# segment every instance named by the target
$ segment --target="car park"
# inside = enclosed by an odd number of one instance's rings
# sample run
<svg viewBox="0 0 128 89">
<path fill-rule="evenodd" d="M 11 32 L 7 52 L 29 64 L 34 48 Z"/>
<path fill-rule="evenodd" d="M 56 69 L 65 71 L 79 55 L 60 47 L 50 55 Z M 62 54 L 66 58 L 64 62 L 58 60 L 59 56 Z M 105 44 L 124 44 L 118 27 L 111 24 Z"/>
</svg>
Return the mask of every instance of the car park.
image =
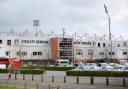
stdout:
<svg viewBox="0 0 128 89">
<path fill-rule="evenodd" d="M 113 71 L 128 71 L 128 63 L 121 64 L 113 63 L 102 63 L 98 64 L 94 63 L 84 63 L 86 64 L 82 63 L 80 63 L 77 65 L 79 66 L 72 70 L 100 70 Z"/>
</svg>

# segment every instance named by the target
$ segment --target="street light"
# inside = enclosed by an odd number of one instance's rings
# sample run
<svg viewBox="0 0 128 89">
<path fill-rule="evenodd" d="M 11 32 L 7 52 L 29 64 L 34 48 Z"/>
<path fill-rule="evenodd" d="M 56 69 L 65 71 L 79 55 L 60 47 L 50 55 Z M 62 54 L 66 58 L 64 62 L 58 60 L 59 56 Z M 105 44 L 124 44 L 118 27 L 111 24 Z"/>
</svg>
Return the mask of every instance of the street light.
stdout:
<svg viewBox="0 0 128 89">
<path fill-rule="evenodd" d="M 38 29 L 37 28 L 39 25 L 39 20 L 33 20 L 33 26 L 35 26 L 36 28 L 36 37 L 38 33 Z"/>
<path fill-rule="evenodd" d="M 108 12 L 106 5 L 104 4 L 105 11 L 107 15 L 109 24 L 109 37 L 110 45 L 111 55 L 110 60 L 111 58 L 110 63 L 112 59 L 112 45 L 111 32 L 111 26 L 110 28 L 111 23 L 111 19 Z"/>
</svg>

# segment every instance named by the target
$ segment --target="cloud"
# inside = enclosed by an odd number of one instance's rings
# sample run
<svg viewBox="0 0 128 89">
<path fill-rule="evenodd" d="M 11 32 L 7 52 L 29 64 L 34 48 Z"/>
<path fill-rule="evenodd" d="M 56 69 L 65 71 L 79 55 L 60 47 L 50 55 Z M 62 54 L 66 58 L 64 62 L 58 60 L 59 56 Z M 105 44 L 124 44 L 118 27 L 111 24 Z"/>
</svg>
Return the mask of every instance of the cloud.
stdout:
<svg viewBox="0 0 128 89">
<path fill-rule="evenodd" d="M 62 1 L 65 6 L 72 7 L 81 7 L 88 8 L 92 7 L 97 6 L 99 5 L 99 1 L 101 2 L 104 0 L 98 0 L 98 1 L 92 0 L 62 0 Z"/>
<path fill-rule="evenodd" d="M 33 19 L 39 19 L 40 21 L 40 25 L 39 29 L 41 29 L 44 33 L 47 32 L 47 33 L 52 31 L 60 33 L 62 32 L 61 29 L 63 27 L 67 29 L 66 31 L 70 33 L 74 33 L 76 32 L 81 34 L 86 33 L 96 33 L 100 35 L 104 34 L 108 34 L 108 19 L 106 14 L 105 13 L 103 5 L 105 3 L 109 12 L 111 19 L 111 27 L 113 34 L 118 35 L 115 33 L 119 33 L 122 35 L 127 32 L 126 30 L 128 27 L 127 25 L 128 21 L 128 10 L 127 12 L 128 6 L 128 1 L 126 0 L 118 0 L 120 1 L 114 0 L 66 0 L 0 0 L 0 31 L 7 30 L 13 28 L 19 31 L 27 29 L 34 31 L 33 28 L 32 23 Z"/>
</svg>

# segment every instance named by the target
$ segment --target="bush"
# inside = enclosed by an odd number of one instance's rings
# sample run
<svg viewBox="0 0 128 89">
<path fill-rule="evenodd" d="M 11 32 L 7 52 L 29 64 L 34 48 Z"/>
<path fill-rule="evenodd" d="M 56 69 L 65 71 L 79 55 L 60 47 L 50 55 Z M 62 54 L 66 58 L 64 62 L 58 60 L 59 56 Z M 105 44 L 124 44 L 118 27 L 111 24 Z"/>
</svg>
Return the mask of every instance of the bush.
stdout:
<svg viewBox="0 0 128 89">
<path fill-rule="evenodd" d="M 21 74 L 42 74 L 46 71 L 44 69 L 19 69 Z M 8 73 L 8 69 L 0 69 L 0 73 Z M 16 73 L 14 71 L 16 70 L 14 69 L 11 70 L 13 74 L 14 73 Z"/>
<path fill-rule="evenodd" d="M 32 66 L 34 65 L 29 65 L 21 68 L 24 69 L 44 69 L 44 65 Z"/>
<path fill-rule="evenodd" d="M 46 71 L 43 69 L 20 69 L 20 73 L 25 74 L 42 74 Z"/>
<path fill-rule="evenodd" d="M 49 70 L 60 71 L 64 71 L 74 69 L 76 67 L 44 67 L 45 70 Z"/>
<path fill-rule="evenodd" d="M 68 76 L 94 76 L 107 77 L 127 77 L 128 75 L 128 71 L 79 71 L 71 70 L 67 70 L 66 73 Z"/>
<path fill-rule="evenodd" d="M 0 69 L 0 73 L 8 73 L 8 69 Z"/>
<path fill-rule="evenodd" d="M 29 66 L 27 67 L 22 67 L 22 69 L 43 69 L 47 70 L 60 71 L 64 71 L 74 69 L 76 67 L 50 67 L 38 66 Z"/>
</svg>

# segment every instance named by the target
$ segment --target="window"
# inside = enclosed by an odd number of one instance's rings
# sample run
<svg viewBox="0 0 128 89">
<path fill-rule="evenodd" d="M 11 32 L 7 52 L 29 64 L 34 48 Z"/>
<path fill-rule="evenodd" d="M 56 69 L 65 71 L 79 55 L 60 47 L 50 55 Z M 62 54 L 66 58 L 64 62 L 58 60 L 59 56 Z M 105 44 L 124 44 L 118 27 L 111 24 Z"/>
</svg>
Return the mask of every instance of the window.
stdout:
<svg viewBox="0 0 128 89">
<path fill-rule="evenodd" d="M 37 52 L 35 52 L 35 55 L 37 55 Z"/>
<path fill-rule="evenodd" d="M 97 45 L 95 44 L 97 43 L 93 42 L 93 46 Z"/>
<path fill-rule="evenodd" d="M 80 44 L 80 42 L 76 42 L 76 44 Z"/>
<path fill-rule="evenodd" d="M 33 52 L 33 55 L 37 55 L 37 52 Z"/>
<path fill-rule="evenodd" d="M 38 55 L 42 55 L 42 52 L 38 52 Z"/>
<path fill-rule="evenodd" d="M 27 51 L 21 51 L 23 52 L 18 51 L 17 54 L 18 56 L 22 56 L 20 55 L 25 56 L 27 55 Z"/>
<path fill-rule="evenodd" d="M 123 55 L 127 55 L 127 52 L 123 52 Z"/>
<path fill-rule="evenodd" d="M 112 55 L 115 55 L 115 52 L 112 52 Z M 109 55 L 111 55 L 111 52 L 109 52 Z"/>
<path fill-rule="evenodd" d="M 115 52 L 112 52 L 112 55 L 115 55 Z"/>
<path fill-rule="evenodd" d="M 103 45 L 104 48 L 106 46 L 104 42 Z"/>
<path fill-rule="evenodd" d="M 98 43 L 98 47 L 100 47 L 100 43 Z"/>
<path fill-rule="evenodd" d="M 20 52 L 19 50 L 16 54 L 19 56 L 20 56 Z"/>
<path fill-rule="evenodd" d="M 7 45 L 11 45 L 11 40 L 7 40 Z"/>
<path fill-rule="evenodd" d="M 0 40 L 0 44 L 2 44 L 2 40 Z"/>
<path fill-rule="evenodd" d="M 99 52 L 99 55 L 104 55 L 104 52 Z"/>
<path fill-rule="evenodd" d="M 127 42 L 125 40 L 124 42 L 124 47 L 128 46 L 127 45 Z"/>
<path fill-rule="evenodd" d="M 77 50 L 76 55 L 83 55 L 83 52 L 78 51 Z"/>
<path fill-rule="evenodd" d="M 118 44 L 118 47 L 120 47 L 120 44 Z"/>
<path fill-rule="evenodd" d="M 15 45 L 18 45 L 19 44 L 19 40 L 17 39 L 15 39 L 14 42 Z"/>
<path fill-rule="evenodd" d="M 88 55 L 93 55 L 93 52 L 88 52 Z"/>
<path fill-rule="evenodd" d="M 10 52 L 8 51 L 6 51 L 5 54 L 7 56 L 9 56 Z"/>
<path fill-rule="evenodd" d="M 81 42 L 82 45 L 91 45 L 91 42 Z"/>
<path fill-rule="evenodd" d="M 23 56 L 26 56 L 27 54 L 26 50 L 25 52 L 24 50 L 22 53 Z"/>
<path fill-rule="evenodd" d="M 34 57 L 35 56 L 38 55 L 42 55 L 42 54 L 41 50 L 40 52 L 33 52 Z"/>
</svg>

